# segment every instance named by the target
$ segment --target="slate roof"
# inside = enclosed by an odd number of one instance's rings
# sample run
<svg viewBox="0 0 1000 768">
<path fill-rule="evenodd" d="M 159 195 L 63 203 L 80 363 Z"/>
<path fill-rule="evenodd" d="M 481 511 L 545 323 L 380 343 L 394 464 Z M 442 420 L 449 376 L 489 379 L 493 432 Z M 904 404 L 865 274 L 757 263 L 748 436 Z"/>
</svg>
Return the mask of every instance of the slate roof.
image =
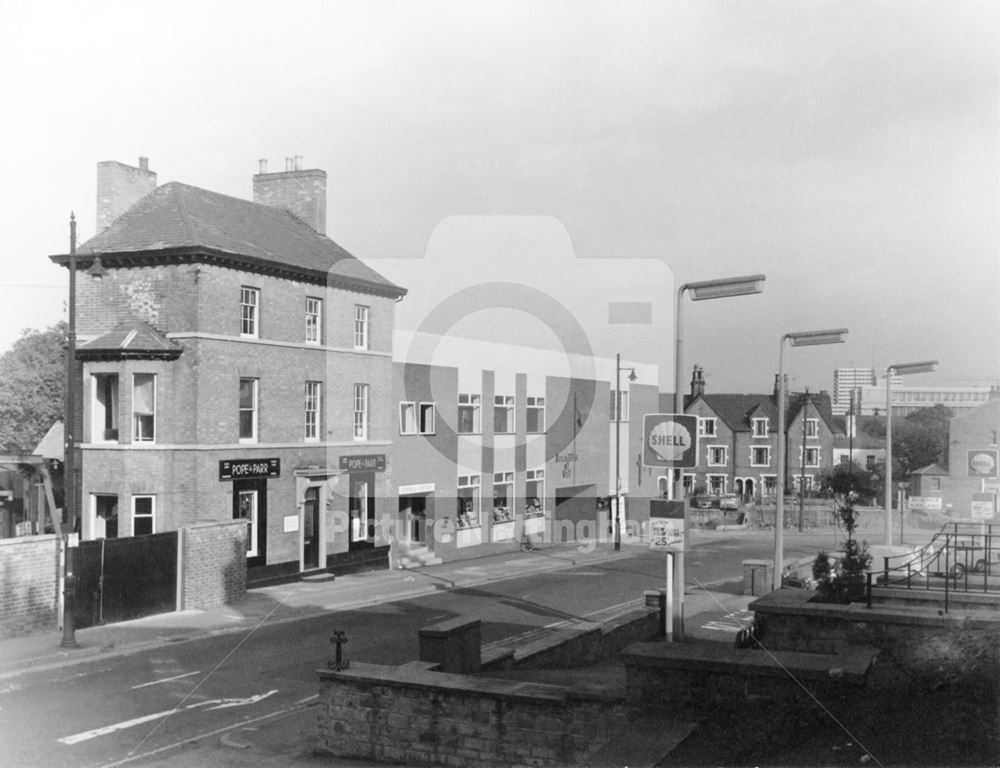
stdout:
<svg viewBox="0 0 1000 768">
<path fill-rule="evenodd" d="M 33 451 L 33 455 L 41 456 L 46 459 L 57 459 L 61 462 L 64 458 L 64 433 L 62 421 L 57 421 L 50 428 Z"/>
<path fill-rule="evenodd" d="M 772 394 L 704 394 L 699 396 L 732 431 L 748 431 L 751 427 L 753 418 L 769 418 L 769 431 L 776 432 L 778 413 L 776 399 Z M 809 414 L 816 414 L 823 419 L 831 433 L 835 435 L 843 431 L 842 425 L 838 425 L 833 416 L 829 396 L 819 393 L 809 393 Z M 791 424 L 804 407 L 805 399 L 804 393 L 790 393 L 788 409 L 786 413 L 786 424 Z"/>
<path fill-rule="evenodd" d="M 286 272 L 356 290 L 395 297 L 404 296 L 407 290 L 394 284 L 327 237 L 318 233 L 288 211 L 209 191 L 177 182 L 170 182 L 154 189 L 106 228 L 78 248 L 79 267 L 87 268 L 92 256 L 100 255 L 104 266 L 123 264 L 160 263 L 166 256 L 198 261 L 210 256 L 221 262 L 234 261 L 242 268 Z M 50 257 L 57 263 L 67 265 L 68 255 Z"/>
<path fill-rule="evenodd" d="M 914 471 L 912 474 L 938 476 L 948 476 L 949 472 L 936 463 L 931 464 Z"/>
<path fill-rule="evenodd" d="M 78 358 L 83 359 L 161 358 L 166 359 L 174 359 L 182 353 L 183 349 L 179 344 L 167 338 L 161 333 L 142 321 L 125 321 L 110 331 L 80 346 L 76 353 Z"/>
</svg>

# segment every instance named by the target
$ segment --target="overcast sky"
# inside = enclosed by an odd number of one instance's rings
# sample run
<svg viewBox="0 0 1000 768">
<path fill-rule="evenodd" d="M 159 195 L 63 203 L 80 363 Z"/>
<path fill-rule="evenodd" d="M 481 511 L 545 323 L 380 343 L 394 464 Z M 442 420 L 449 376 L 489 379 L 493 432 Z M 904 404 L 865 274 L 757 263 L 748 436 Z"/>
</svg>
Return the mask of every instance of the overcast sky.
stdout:
<svg viewBox="0 0 1000 768">
<path fill-rule="evenodd" d="M 678 283 L 759 272 L 768 276 L 763 295 L 684 305 L 685 367 L 704 366 L 709 391 L 769 391 L 777 368 L 779 340 L 784 332 L 843 326 L 851 331 L 845 345 L 785 350 L 786 368 L 797 388 L 832 389 L 832 369 L 938 359 L 939 371 L 907 383 L 1000 382 L 1000 162 L 1000 88 L 998 3 L 945 0 L 689 2 L 320 2 L 20 3 L 4 0 L 0 68 L 4 81 L 4 183 L 0 188 L 7 253 L 0 263 L 0 349 L 7 349 L 24 327 L 46 327 L 65 315 L 66 276 L 46 256 L 68 251 L 68 215 L 76 211 L 81 243 L 94 234 L 96 162 L 147 157 L 160 182 L 177 181 L 248 199 L 259 157 L 280 171 L 291 154 L 328 173 L 328 235 L 410 289 L 399 309 L 399 325 L 414 327 L 452 291 L 499 279 L 534 287 L 553 300 L 520 311 L 524 323 L 487 320 L 494 338 L 545 335 L 565 346 L 567 329 L 552 320 L 551 307 L 567 307 L 597 352 L 662 364 L 664 383 L 671 380 L 673 295 Z M 654 329 L 607 323 L 608 301 L 650 302 Z"/>
</svg>

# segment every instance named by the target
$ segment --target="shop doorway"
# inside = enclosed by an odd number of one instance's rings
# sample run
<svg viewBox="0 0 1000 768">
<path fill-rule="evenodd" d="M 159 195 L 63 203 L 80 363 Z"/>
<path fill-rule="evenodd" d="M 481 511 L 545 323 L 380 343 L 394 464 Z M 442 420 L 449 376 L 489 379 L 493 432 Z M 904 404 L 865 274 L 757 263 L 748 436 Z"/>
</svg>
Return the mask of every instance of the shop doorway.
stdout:
<svg viewBox="0 0 1000 768">
<path fill-rule="evenodd" d="M 245 521 L 247 525 L 247 566 L 252 567 L 266 564 L 266 557 L 267 479 L 252 479 L 250 480 L 234 480 L 233 485 L 233 518 Z"/>
<path fill-rule="evenodd" d="M 399 496 L 400 523 L 404 526 L 405 536 L 411 545 L 425 545 L 427 541 L 427 517 L 428 495 L 423 494 Z"/>
<path fill-rule="evenodd" d="M 375 538 L 374 499 L 372 495 L 374 487 L 374 475 L 370 473 L 355 474 L 350 474 L 350 489 L 349 508 L 350 524 L 349 531 L 350 535 L 349 548 L 354 549 L 374 546 Z"/>
<path fill-rule="evenodd" d="M 320 561 L 321 547 L 321 524 L 319 487 L 313 486 L 306 489 L 304 497 L 303 532 L 303 570 L 311 570 L 321 567 Z"/>
</svg>

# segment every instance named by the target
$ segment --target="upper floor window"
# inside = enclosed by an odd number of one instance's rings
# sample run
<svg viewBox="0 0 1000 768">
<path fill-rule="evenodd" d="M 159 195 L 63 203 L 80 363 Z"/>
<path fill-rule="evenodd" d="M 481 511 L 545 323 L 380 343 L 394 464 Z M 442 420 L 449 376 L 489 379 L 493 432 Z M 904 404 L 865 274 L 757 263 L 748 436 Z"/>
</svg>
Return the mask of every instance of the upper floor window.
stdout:
<svg viewBox="0 0 1000 768">
<path fill-rule="evenodd" d="M 260 301 L 260 290 L 252 287 L 242 286 L 240 290 L 241 318 L 241 327 L 240 332 L 241 336 L 256 338 L 259 336 L 259 322 L 258 313 Z"/>
<path fill-rule="evenodd" d="M 307 297 L 305 311 L 305 342 L 311 344 L 321 344 L 322 315 L 322 300 L 318 298 Z"/>
<path fill-rule="evenodd" d="M 355 440 L 366 440 L 368 437 L 369 413 L 369 388 L 368 384 L 354 384 L 353 409 L 353 435 Z"/>
<path fill-rule="evenodd" d="M 541 433 L 545 431 L 545 397 L 527 397 L 526 410 L 526 433 Z"/>
<path fill-rule="evenodd" d="M 355 305 L 354 332 L 354 349 L 365 350 L 369 349 L 369 307 L 362 305 Z"/>
<path fill-rule="evenodd" d="M 480 525 L 480 475 L 470 475 L 468 476 L 459 476 L 457 484 L 457 527 L 471 527 Z"/>
<path fill-rule="evenodd" d="M 866 471 L 873 471 L 875 468 L 875 462 L 876 458 L 875 455 L 868 454 L 870 455 L 866 455 Z"/>
<path fill-rule="evenodd" d="M 477 394 L 458 394 L 458 432 L 461 434 L 477 434 L 481 432 L 481 396 Z"/>
<path fill-rule="evenodd" d="M 727 464 L 727 446 L 708 446 L 708 464 L 711 466 L 719 466 Z"/>
<path fill-rule="evenodd" d="M 92 425 L 92 442 L 118 442 L 119 374 L 94 374 L 92 378 L 93 388 Z"/>
<path fill-rule="evenodd" d="M 321 381 L 306 381 L 304 392 L 304 439 L 308 441 L 315 441 L 319 439 L 319 427 L 321 415 Z"/>
<path fill-rule="evenodd" d="M 761 446 L 751 448 L 751 462 L 752 466 L 769 466 L 770 462 L 770 446 Z"/>
<path fill-rule="evenodd" d="M 515 431 L 514 416 L 514 397 L 511 395 L 496 395 L 494 399 L 494 433 L 511 433 Z"/>
<path fill-rule="evenodd" d="M 151 534 L 155 532 L 155 497 L 150 495 L 148 496 L 132 496 L 132 534 L 135 536 Z"/>
<path fill-rule="evenodd" d="M 400 434 L 404 435 L 427 434 L 433 434 L 435 430 L 434 403 L 400 402 Z"/>
<path fill-rule="evenodd" d="M 804 457 L 805 461 L 805 466 L 810 467 L 818 467 L 820 462 L 820 450 L 817 448 L 806 448 Z"/>
<path fill-rule="evenodd" d="M 617 411 L 618 413 L 617 421 L 626 422 L 629 420 L 629 393 L 626 391 L 617 391 L 612 390 L 610 396 L 610 417 L 612 422 L 616 421 L 616 395 L 617 393 L 618 407 Z"/>
<path fill-rule="evenodd" d="M 708 437 L 713 437 L 717 435 L 716 426 L 716 418 L 712 417 L 708 417 L 704 418 L 699 418 L 698 422 L 699 436 Z"/>
<path fill-rule="evenodd" d="M 133 399 L 132 403 L 133 417 L 133 440 L 137 442 L 155 442 L 156 385 L 156 374 L 142 374 L 138 373 L 133 375 Z"/>
<path fill-rule="evenodd" d="M 818 430 L 818 419 L 814 419 L 810 418 L 805 420 L 805 433 L 807 438 L 817 438 L 819 433 Z"/>
<path fill-rule="evenodd" d="M 256 442 L 258 433 L 257 404 L 258 393 L 257 388 L 258 383 L 256 379 L 250 378 L 241 378 L 239 382 L 239 442 Z"/>
<path fill-rule="evenodd" d="M 768 428 L 769 420 L 766 418 L 754 418 L 752 421 L 752 436 L 755 438 L 768 438 Z"/>
</svg>

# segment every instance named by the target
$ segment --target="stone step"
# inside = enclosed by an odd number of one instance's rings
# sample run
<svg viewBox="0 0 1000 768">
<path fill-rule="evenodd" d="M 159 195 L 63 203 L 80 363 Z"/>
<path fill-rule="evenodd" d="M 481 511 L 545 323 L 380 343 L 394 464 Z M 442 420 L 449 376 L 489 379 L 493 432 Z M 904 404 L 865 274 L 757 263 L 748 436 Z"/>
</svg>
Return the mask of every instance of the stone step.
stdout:
<svg viewBox="0 0 1000 768">
<path fill-rule="evenodd" d="M 439 565 L 443 563 L 442 559 L 436 555 L 429 549 L 426 548 L 422 549 L 412 549 L 404 553 L 400 553 L 396 558 L 397 568 L 406 569 L 420 568 L 430 566 Z"/>
</svg>

